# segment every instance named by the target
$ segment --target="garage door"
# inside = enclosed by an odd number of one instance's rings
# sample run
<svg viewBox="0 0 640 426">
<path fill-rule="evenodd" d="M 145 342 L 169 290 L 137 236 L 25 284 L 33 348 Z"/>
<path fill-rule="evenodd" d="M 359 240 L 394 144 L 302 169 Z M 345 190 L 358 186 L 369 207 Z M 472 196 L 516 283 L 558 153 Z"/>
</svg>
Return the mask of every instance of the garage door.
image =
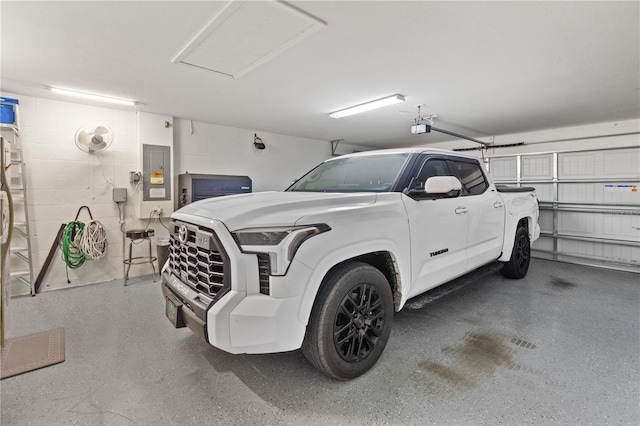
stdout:
<svg viewBox="0 0 640 426">
<path fill-rule="evenodd" d="M 488 169 L 496 183 L 535 187 L 540 203 L 540 217 L 541 237 L 533 246 L 533 257 L 640 272 L 640 147 L 611 149 L 553 152 L 489 157 Z"/>
</svg>

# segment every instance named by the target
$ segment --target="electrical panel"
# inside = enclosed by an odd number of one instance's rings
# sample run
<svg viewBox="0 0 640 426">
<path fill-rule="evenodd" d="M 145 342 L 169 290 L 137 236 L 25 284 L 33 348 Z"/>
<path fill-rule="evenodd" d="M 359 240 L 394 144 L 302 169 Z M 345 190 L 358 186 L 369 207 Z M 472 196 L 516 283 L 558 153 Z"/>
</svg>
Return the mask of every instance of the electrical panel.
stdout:
<svg viewBox="0 0 640 426">
<path fill-rule="evenodd" d="M 153 145 L 143 144 L 143 166 L 142 179 L 143 201 L 159 201 L 171 199 L 171 166 L 170 162 L 171 156 L 170 146 Z"/>
</svg>

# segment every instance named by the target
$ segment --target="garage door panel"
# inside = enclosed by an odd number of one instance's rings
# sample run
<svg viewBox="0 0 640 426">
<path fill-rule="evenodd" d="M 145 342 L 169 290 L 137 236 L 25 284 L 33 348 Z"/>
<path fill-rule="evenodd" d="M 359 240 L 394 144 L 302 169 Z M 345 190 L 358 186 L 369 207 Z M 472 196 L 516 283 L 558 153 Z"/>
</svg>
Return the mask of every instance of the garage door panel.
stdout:
<svg viewBox="0 0 640 426">
<path fill-rule="evenodd" d="M 612 204 L 640 205 L 640 180 L 636 181 L 630 181 L 618 183 L 603 184 L 603 203 Z"/>
<path fill-rule="evenodd" d="M 639 241 L 638 233 L 640 233 L 640 216 L 627 214 L 622 211 L 613 213 L 611 212 L 597 212 L 599 213 L 562 211 L 558 213 L 558 232 L 561 234 L 571 234 L 576 236 L 580 236 L 611 239 L 623 241 L 632 240 Z"/>
<path fill-rule="evenodd" d="M 573 256 L 581 258 L 590 258 L 597 260 L 623 264 L 634 264 L 640 267 L 640 247 L 623 246 L 614 244 L 595 242 L 572 240 L 560 240 L 558 246 L 558 251 L 564 255 Z"/>
<path fill-rule="evenodd" d="M 565 178 L 582 178 L 609 177 L 613 178 L 622 177 L 640 177 L 640 169 L 639 152 L 637 148 L 628 148 L 630 149 L 610 150 L 603 150 L 584 152 L 580 152 L 558 153 L 558 176 L 560 179 Z"/>
<path fill-rule="evenodd" d="M 559 183 L 558 201 L 564 202 L 585 203 L 614 204 L 640 204 L 640 181 L 634 181 L 630 180 L 625 182 L 607 183 L 609 182 L 587 183 Z"/>
<path fill-rule="evenodd" d="M 535 187 L 535 193 L 539 201 L 543 201 L 552 202 L 554 199 L 554 185 L 551 183 L 539 183 L 537 182 L 529 185 Z"/>
<path fill-rule="evenodd" d="M 603 175 L 611 177 L 622 177 L 631 176 L 640 177 L 640 151 L 637 149 L 630 149 L 626 150 L 621 150 L 613 152 L 603 152 Z"/>
<path fill-rule="evenodd" d="M 554 226 L 554 216 L 552 210 L 541 209 L 539 218 L 538 222 L 541 230 L 541 232 L 546 232 L 550 233 L 553 232 Z"/>
<path fill-rule="evenodd" d="M 598 195 L 598 191 L 602 185 L 579 183 L 565 183 L 559 184 L 558 197 L 558 201 L 564 202 L 587 203 L 592 203 L 602 201 L 603 198 L 602 193 Z"/>
<path fill-rule="evenodd" d="M 515 180 L 517 176 L 517 164 L 516 157 L 509 157 L 505 158 L 496 158 L 490 159 L 490 173 L 494 181 L 509 180 Z"/>
<path fill-rule="evenodd" d="M 552 252 L 554 248 L 554 240 L 552 237 L 541 235 L 539 239 L 534 242 L 533 247 L 536 250 Z"/>
<path fill-rule="evenodd" d="M 585 178 L 594 177 L 598 168 L 596 156 L 594 153 L 562 153 L 558 155 L 558 178 Z"/>
<path fill-rule="evenodd" d="M 530 180 L 537 179 L 553 179 L 553 154 L 545 154 L 543 155 L 537 155 L 527 156 L 522 158 L 522 172 L 521 178 Z"/>
</svg>

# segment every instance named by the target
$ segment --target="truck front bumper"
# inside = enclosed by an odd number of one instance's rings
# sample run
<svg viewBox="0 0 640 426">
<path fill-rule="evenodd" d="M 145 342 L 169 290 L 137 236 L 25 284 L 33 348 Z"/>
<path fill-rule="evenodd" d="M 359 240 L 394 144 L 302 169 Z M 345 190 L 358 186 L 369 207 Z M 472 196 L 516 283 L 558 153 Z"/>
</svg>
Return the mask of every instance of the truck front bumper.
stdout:
<svg viewBox="0 0 640 426">
<path fill-rule="evenodd" d="M 301 296 L 277 298 L 261 294 L 248 295 L 243 291 L 228 290 L 220 299 L 213 303 L 184 284 L 175 276 L 166 271 L 162 275 L 161 289 L 167 304 L 167 316 L 176 327 L 187 326 L 196 334 L 214 346 L 230 353 L 270 353 L 294 350 L 300 347 L 304 338 L 306 326 L 299 321 L 299 312 L 301 301 Z M 175 310 L 177 318 L 171 319 L 171 310 Z"/>
</svg>

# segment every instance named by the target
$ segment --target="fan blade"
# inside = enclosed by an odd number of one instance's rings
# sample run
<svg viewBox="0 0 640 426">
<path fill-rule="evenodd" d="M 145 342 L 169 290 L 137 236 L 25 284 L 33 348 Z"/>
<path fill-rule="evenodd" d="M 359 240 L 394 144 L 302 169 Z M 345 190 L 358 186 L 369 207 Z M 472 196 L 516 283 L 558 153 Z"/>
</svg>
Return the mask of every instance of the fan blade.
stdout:
<svg viewBox="0 0 640 426">
<path fill-rule="evenodd" d="M 90 134 L 86 131 L 84 130 L 79 133 L 78 138 L 79 143 L 86 146 L 87 145 L 89 144 L 90 140 Z"/>
<path fill-rule="evenodd" d="M 103 150 L 107 148 L 107 143 L 103 142 L 102 143 L 96 144 L 92 144 L 88 146 L 89 150 L 89 152 L 98 152 Z"/>
<path fill-rule="evenodd" d="M 101 125 L 97 126 L 93 132 L 94 134 L 99 135 L 105 134 L 110 132 L 110 129 L 104 126 L 99 126 Z"/>
</svg>

